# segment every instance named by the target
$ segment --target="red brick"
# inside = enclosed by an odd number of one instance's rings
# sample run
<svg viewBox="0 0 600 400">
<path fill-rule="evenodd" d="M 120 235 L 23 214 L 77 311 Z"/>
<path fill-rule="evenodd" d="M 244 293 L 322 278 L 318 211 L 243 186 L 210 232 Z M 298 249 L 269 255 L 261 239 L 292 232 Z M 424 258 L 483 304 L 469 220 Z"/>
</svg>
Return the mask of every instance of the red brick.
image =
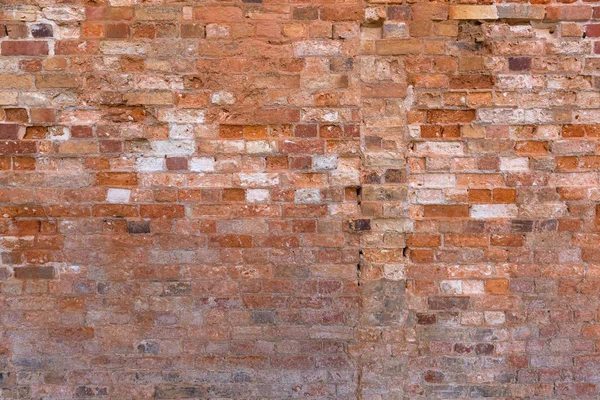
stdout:
<svg viewBox="0 0 600 400">
<path fill-rule="evenodd" d="M 428 113 L 428 122 L 434 124 L 443 124 L 464 123 L 468 123 L 472 122 L 475 118 L 475 110 L 430 110 Z"/>
<path fill-rule="evenodd" d="M 482 1 L 324 2 L 286 4 L 263 0 L 205 4 L 173 1 L 115 1 L 46 1 L 39 10 L 15 1 L 0 10 L 0 233 L 0 285 L 5 329 L 0 354 L 11 366 L 0 370 L 1 397 L 96 398 L 396 398 L 401 390 L 405 398 L 595 398 L 599 392 L 595 377 L 600 339 L 597 293 L 600 286 L 600 235 L 598 95 L 600 80 L 598 17 L 600 8 L 585 0 Z M 108 370 L 123 372 L 124 379 L 104 382 Z M 482 380 L 471 372 L 483 368 Z"/>
<path fill-rule="evenodd" d="M 15 267 L 14 274 L 16 279 L 55 279 L 55 271 L 53 267 L 45 266 L 30 266 L 28 267 Z"/>
<path fill-rule="evenodd" d="M 425 205 L 424 208 L 424 217 L 429 218 L 455 218 L 468 217 L 469 213 L 467 205 Z"/>
<path fill-rule="evenodd" d="M 137 185 L 137 176 L 135 173 L 117 172 L 103 172 L 96 175 L 97 184 L 101 186 L 122 187 L 128 187 Z"/>
<path fill-rule="evenodd" d="M 563 21 L 584 21 L 589 20 L 592 16 L 592 7 L 588 5 L 575 5 L 563 6 L 558 5 L 554 6 L 550 6 L 546 7 L 546 15 L 545 19 L 548 20 L 554 21 L 558 20 Z"/>
<path fill-rule="evenodd" d="M 188 168 L 188 162 L 187 158 L 179 157 L 170 157 L 166 159 L 166 165 L 168 170 L 187 170 Z"/>
<path fill-rule="evenodd" d="M 4 140 L 8 139 L 10 140 L 14 140 L 18 139 L 19 129 L 20 131 L 20 126 L 17 124 L 0 124 L 0 140 Z"/>
<path fill-rule="evenodd" d="M 140 205 L 140 214 L 142 218 L 179 218 L 184 217 L 185 213 L 185 207 L 182 205 Z"/>
<path fill-rule="evenodd" d="M 105 38 L 119 38 L 121 39 L 129 37 L 129 25 L 122 23 L 112 23 L 105 26 Z"/>
<path fill-rule="evenodd" d="M 1 45 L 1 52 L 3 56 L 31 56 L 48 55 L 49 48 L 48 47 L 48 42 L 44 41 L 3 41 Z"/>
</svg>

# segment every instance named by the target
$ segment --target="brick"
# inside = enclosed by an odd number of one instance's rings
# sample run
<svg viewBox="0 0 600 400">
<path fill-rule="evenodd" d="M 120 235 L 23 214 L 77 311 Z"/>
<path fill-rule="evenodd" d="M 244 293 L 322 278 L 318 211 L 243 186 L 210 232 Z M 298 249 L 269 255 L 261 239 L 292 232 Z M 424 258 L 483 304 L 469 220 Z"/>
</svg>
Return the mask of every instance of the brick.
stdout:
<svg viewBox="0 0 600 400">
<path fill-rule="evenodd" d="M 418 54 L 421 52 L 422 46 L 421 41 L 417 39 L 387 39 L 389 40 L 376 41 L 376 53 L 379 55 L 397 55 Z"/>
<path fill-rule="evenodd" d="M 531 58 L 529 57 L 510 57 L 509 60 L 509 69 L 512 71 L 523 71 L 530 70 L 531 68 Z"/>
<path fill-rule="evenodd" d="M 5 139 L 14 140 L 18 139 L 18 137 L 20 129 L 20 125 L 16 124 L 0 124 L 0 139 Z"/>
<path fill-rule="evenodd" d="M 298 20 L 314 20 L 318 19 L 318 8 L 316 7 L 294 7 L 292 13 L 293 19 Z"/>
<path fill-rule="evenodd" d="M 469 308 L 470 302 L 470 297 L 462 297 L 440 296 L 435 297 L 429 297 L 428 303 L 430 310 L 449 310 L 456 309 L 465 310 Z"/>
<path fill-rule="evenodd" d="M 16 279 L 55 279 L 55 271 L 53 267 L 37 266 L 30 266 L 28 267 L 15 267 L 14 271 L 14 275 Z"/>
<path fill-rule="evenodd" d="M 182 218 L 185 214 L 185 207 L 182 205 L 141 205 L 140 210 L 140 214 L 142 218 Z"/>
<path fill-rule="evenodd" d="M 469 206 L 465 205 L 425 205 L 424 208 L 424 217 L 429 218 L 453 218 L 468 217 L 469 213 Z"/>
<path fill-rule="evenodd" d="M 590 24 L 585 27 L 585 32 L 588 37 L 600 37 L 600 24 Z"/>
<path fill-rule="evenodd" d="M 496 5 L 451 5 L 449 9 L 449 19 L 466 20 L 494 20 L 498 18 L 498 14 L 497 10 Z"/>
<path fill-rule="evenodd" d="M 49 330 L 49 334 L 50 338 L 55 340 L 64 342 L 73 341 L 79 341 L 90 340 L 94 338 L 94 328 L 90 327 L 79 327 L 77 328 L 58 328 Z"/>
<path fill-rule="evenodd" d="M 105 25 L 105 38 L 127 38 L 129 35 L 129 26 L 124 23 L 113 23 Z"/>
<path fill-rule="evenodd" d="M 491 218 L 512 218 L 517 216 L 518 211 L 516 206 L 512 204 L 496 204 L 494 205 L 475 205 L 471 206 L 470 215 L 474 218 L 480 218 L 484 219 Z"/>
<path fill-rule="evenodd" d="M 507 294 L 509 287 L 509 281 L 506 279 L 490 279 L 485 281 L 485 289 L 487 293 L 496 294 Z"/>
<path fill-rule="evenodd" d="M 20 75 L 0 74 L 0 88 L 7 89 L 27 89 L 31 87 L 33 83 L 33 77 L 29 75 Z"/>
<path fill-rule="evenodd" d="M 321 8 L 320 13 L 320 19 L 327 21 L 329 20 L 334 21 L 361 21 L 364 17 L 364 11 L 362 7 L 358 6 L 345 6 L 342 5 L 338 6 L 325 6 Z"/>
<path fill-rule="evenodd" d="M 10 356 L 10 368 L 0 369 L 0 397 L 15 398 L 311 398 L 597 398 L 598 291 L 600 272 L 600 195 L 597 188 L 600 163 L 599 33 L 600 7 L 589 1 L 340 2 L 284 3 L 261 0 L 221 3 L 114 0 L 34 5 L 16 1 L 0 7 L 0 275 L 5 329 L 0 354 Z M 100 383 L 108 370 L 125 371 L 124 379 Z"/>
<path fill-rule="evenodd" d="M 475 110 L 429 110 L 427 119 L 429 123 L 436 124 L 461 123 L 468 123 L 472 122 L 475 118 Z"/>
<path fill-rule="evenodd" d="M 98 173 L 96 177 L 98 185 L 102 186 L 123 187 L 132 187 L 137 185 L 137 176 L 135 173 L 117 172 L 107 172 L 105 173 Z"/>
<path fill-rule="evenodd" d="M 295 56 L 300 57 L 329 56 L 337 56 L 341 55 L 341 47 L 340 43 L 336 41 L 326 40 L 311 40 L 309 41 L 302 41 L 294 43 L 294 52 Z"/>
<path fill-rule="evenodd" d="M 542 20 L 545 16 L 545 8 L 543 5 L 533 4 L 519 4 L 515 3 L 509 4 L 497 4 L 497 8 L 498 18 L 508 20 L 524 21 L 537 20 Z"/>
<path fill-rule="evenodd" d="M 37 88 L 77 88 L 80 84 L 79 80 L 73 75 L 37 75 L 35 83 Z"/>
<path fill-rule="evenodd" d="M 546 13 L 545 20 L 555 21 L 559 20 L 562 21 L 585 21 L 591 19 L 592 13 L 592 7 L 588 5 L 552 5 L 546 7 Z"/>
<path fill-rule="evenodd" d="M 49 50 L 48 46 L 48 42 L 42 41 L 3 41 L 1 47 L 1 52 L 3 56 L 34 56 L 47 55 Z"/>
<path fill-rule="evenodd" d="M 146 234 L 151 232 L 150 223 L 150 221 L 128 221 L 127 226 L 128 232 L 131 234 Z"/>
<path fill-rule="evenodd" d="M 411 6 L 411 18 L 414 20 L 447 20 L 449 11 L 449 6 L 444 4 L 430 3 L 416 3 Z"/>
<path fill-rule="evenodd" d="M 31 33 L 34 38 L 40 38 L 53 37 L 53 29 L 52 25 L 40 23 L 41 24 L 35 24 L 30 27 Z"/>
</svg>

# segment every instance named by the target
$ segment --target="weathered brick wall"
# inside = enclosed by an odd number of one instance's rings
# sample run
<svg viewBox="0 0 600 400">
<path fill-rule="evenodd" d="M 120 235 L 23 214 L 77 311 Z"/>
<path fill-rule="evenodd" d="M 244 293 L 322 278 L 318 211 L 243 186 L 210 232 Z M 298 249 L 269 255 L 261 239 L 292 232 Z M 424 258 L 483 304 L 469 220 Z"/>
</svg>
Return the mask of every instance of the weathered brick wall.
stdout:
<svg viewBox="0 0 600 400">
<path fill-rule="evenodd" d="M 465 4 L 425 1 L 265 1 L 0 0 L 0 399 L 181 399 L 185 398 L 434 399 L 491 397 L 517 399 L 597 399 L 600 395 L 600 231 L 598 227 L 600 116 L 600 4 L 577 0 Z"/>
</svg>

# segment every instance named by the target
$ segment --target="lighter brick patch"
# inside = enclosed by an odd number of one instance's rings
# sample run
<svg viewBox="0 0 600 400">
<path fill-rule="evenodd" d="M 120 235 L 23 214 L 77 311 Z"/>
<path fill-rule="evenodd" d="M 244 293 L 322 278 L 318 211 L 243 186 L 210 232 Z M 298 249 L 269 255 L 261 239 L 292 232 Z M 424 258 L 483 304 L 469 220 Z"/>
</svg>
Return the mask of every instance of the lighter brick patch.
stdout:
<svg viewBox="0 0 600 400">
<path fill-rule="evenodd" d="M 236 99 L 233 93 L 226 91 L 220 91 L 213 93 L 211 96 L 211 101 L 213 104 L 222 105 L 231 105 L 235 103 Z"/>
<path fill-rule="evenodd" d="M 345 109 L 330 109 L 304 108 L 302 111 L 301 121 L 306 122 L 321 122 L 325 123 L 330 122 L 345 122 L 351 120 L 351 114 L 349 110 Z"/>
<path fill-rule="evenodd" d="M 198 158 L 192 158 L 190 161 L 190 170 L 196 172 L 215 172 L 215 159 L 212 157 L 200 157 Z"/>
<path fill-rule="evenodd" d="M 17 104 L 18 95 L 17 92 L 0 92 L 0 105 L 12 105 Z"/>
<path fill-rule="evenodd" d="M 155 155 L 178 156 L 192 155 L 195 151 L 195 142 L 190 140 L 163 140 L 159 141 L 151 141 L 151 147 Z"/>
<path fill-rule="evenodd" d="M 451 174 L 428 174 L 423 176 L 423 187 L 428 188 L 435 188 L 454 187 L 456 184 L 456 176 Z"/>
<path fill-rule="evenodd" d="M 143 55 L 147 52 L 145 43 L 140 43 L 121 41 L 104 41 L 100 43 L 100 50 L 102 54 L 111 55 Z"/>
<path fill-rule="evenodd" d="M 462 155 L 464 152 L 463 144 L 455 142 L 424 142 L 416 144 L 416 153 L 427 153 L 443 155 Z"/>
<path fill-rule="evenodd" d="M 277 143 L 274 141 L 247 141 L 245 145 L 246 145 L 246 152 L 252 154 L 256 154 L 273 153 L 277 151 Z"/>
<path fill-rule="evenodd" d="M 214 24 L 207 24 L 206 27 L 206 37 L 209 38 L 224 38 L 229 37 L 230 33 L 229 28 L 227 25 L 220 25 L 216 24 L 212 23 Z"/>
<path fill-rule="evenodd" d="M 189 124 L 181 125 L 174 124 L 169 126 L 169 137 L 172 139 L 194 139 L 194 129 L 193 125 Z"/>
<path fill-rule="evenodd" d="M 131 194 L 131 190 L 125 189 L 113 188 L 109 188 L 107 192 L 106 201 L 109 203 L 125 203 L 129 202 Z"/>
<path fill-rule="evenodd" d="M 502 325 L 505 321 L 505 317 L 506 319 L 504 312 L 498 311 L 486 311 L 484 314 L 485 322 L 491 325 Z"/>
<path fill-rule="evenodd" d="M 166 170 L 166 163 L 164 157 L 143 157 L 137 159 L 135 169 L 140 172 L 149 172 L 162 171 Z"/>
<path fill-rule="evenodd" d="M 338 160 L 337 156 L 332 156 L 329 155 L 325 156 L 313 156 L 313 168 L 317 170 L 331 170 L 337 168 Z"/>
<path fill-rule="evenodd" d="M 320 190 L 313 188 L 305 188 L 303 189 L 297 189 L 295 192 L 295 202 L 302 204 L 313 204 L 321 202 Z"/>
<path fill-rule="evenodd" d="M 484 281 L 480 280 L 463 280 L 462 283 L 462 293 L 466 295 L 477 294 L 483 294 L 485 291 Z"/>
<path fill-rule="evenodd" d="M 66 141 L 70 139 L 71 135 L 70 129 L 68 127 L 56 126 L 52 126 L 54 127 L 49 127 L 48 132 L 49 138 L 51 141 L 62 142 Z"/>
<path fill-rule="evenodd" d="M 383 275 L 385 279 L 396 281 L 402 280 L 406 278 L 406 266 L 403 264 L 391 264 L 389 263 L 384 265 Z"/>
<path fill-rule="evenodd" d="M 442 293 L 449 295 L 462 294 L 462 281 L 458 280 L 446 280 L 440 282 L 440 289 Z"/>
<path fill-rule="evenodd" d="M 497 10 L 495 5 L 451 5 L 449 12 L 449 18 L 459 20 L 494 20 L 498 18 Z"/>
<path fill-rule="evenodd" d="M 484 205 L 472 205 L 470 212 L 471 217 L 476 218 L 488 219 L 491 218 L 512 218 L 517 216 L 518 212 L 517 206 L 512 204 L 491 204 L 486 204 Z"/>
<path fill-rule="evenodd" d="M 205 122 L 205 111 L 201 109 L 161 109 L 158 114 L 158 118 L 160 121 L 172 123 L 200 123 L 200 124 Z"/>
<path fill-rule="evenodd" d="M 307 40 L 294 43 L 294 54 L 299 57 L 324 56 L 336 56 L 341 55 L 342 50 L 342 46 L 339 41 L 325 40 Z"/>
<path fill-rule="evenodd" d="M 500 171 L 525 171 L 529 170 L 529 159 L 525 157 L 515 158 L 500 157 Z"/>
<path fill-rule="evenodd" d="M 269 190 L 265 189 L 248 189 L 246 192 L 246 199 L 248 202 L 255 203 L 268 202 L 270 199 L 270 194 Z"/>
<path fill-rule="evenodd" d="M 83 21 L 85 18 L 85 8 L 82 6 L 56 5 L 51 6 L 43 8 L 43 16 L 47 19 L 52 21 L 63 22 L 70 22 Z"/>
<path fill-rule="evenodd" d="M 330 182 L 332 185 L 347 186 L 358 186 L 360 183 L 360 175 L 359 171 L 353 170 L 347 170 L 345 171 L 331 171 L 331 177 Z"/>
<path fill-rule="evenodd" d="M 239 173 L 240 186 L 249 187 L 274 186 L 279 184 L 279 178 L 278 174 L 272 173 Z"/>
</svg>

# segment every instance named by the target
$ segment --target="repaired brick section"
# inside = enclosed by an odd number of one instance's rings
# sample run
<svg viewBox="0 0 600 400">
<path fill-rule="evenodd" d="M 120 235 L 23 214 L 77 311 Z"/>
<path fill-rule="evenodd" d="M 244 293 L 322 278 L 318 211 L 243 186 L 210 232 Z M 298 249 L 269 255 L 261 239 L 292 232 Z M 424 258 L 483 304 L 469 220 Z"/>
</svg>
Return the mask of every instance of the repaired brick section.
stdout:
<svg viewBox="0 0 600 400">
<path fill-rule="evenodd" d="M 599 102 L 600 7 L 593 2 L 564 0 L 515 1 L 295 2 L 248 0 L 235 2 L 13 1 L 0 5 L 0 290 L 2 300 L 0 398 L 72 399 L 302 398 L 306 399 L 597 398 L 600 328 L 597 294 L 600 286 Z"/>
</svg>

